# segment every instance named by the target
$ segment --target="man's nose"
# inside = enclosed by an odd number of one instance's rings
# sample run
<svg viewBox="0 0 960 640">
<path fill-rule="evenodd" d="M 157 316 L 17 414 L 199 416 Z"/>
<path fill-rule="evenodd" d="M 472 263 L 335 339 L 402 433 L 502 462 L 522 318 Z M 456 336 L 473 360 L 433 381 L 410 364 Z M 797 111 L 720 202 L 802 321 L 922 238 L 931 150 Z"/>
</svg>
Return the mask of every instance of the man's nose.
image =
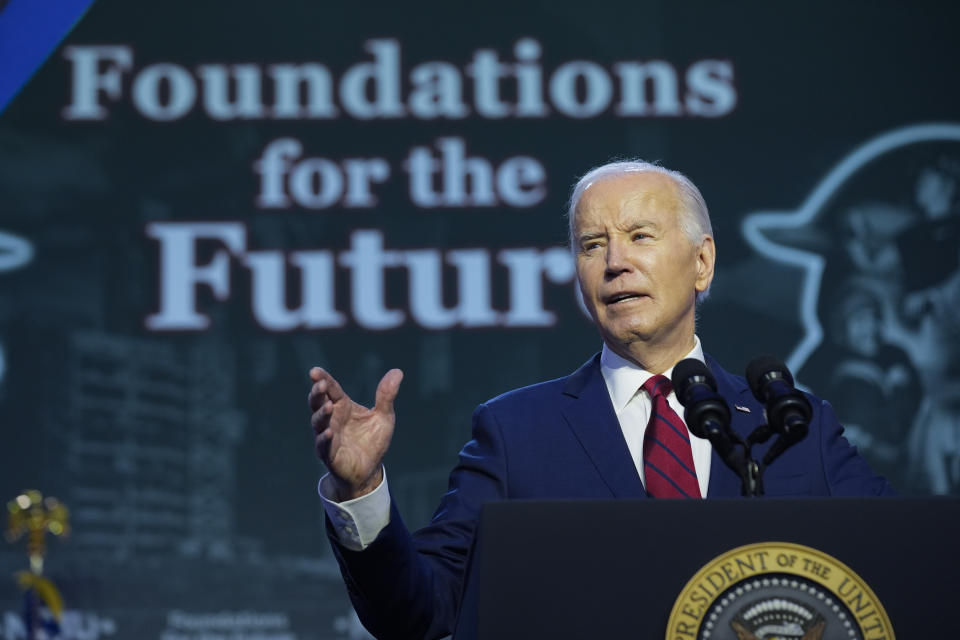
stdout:
<svg viewBox="0 0 960 640">
<path fill-rule="evenodd" d="M 622 241 L 616 240 L 612 240 L 608 242 L 606 254 L 606 272 L 608 276 L 614 276 L 632 269 L 632 265 L 628 258 L 628 248 Z"/>
</svg>

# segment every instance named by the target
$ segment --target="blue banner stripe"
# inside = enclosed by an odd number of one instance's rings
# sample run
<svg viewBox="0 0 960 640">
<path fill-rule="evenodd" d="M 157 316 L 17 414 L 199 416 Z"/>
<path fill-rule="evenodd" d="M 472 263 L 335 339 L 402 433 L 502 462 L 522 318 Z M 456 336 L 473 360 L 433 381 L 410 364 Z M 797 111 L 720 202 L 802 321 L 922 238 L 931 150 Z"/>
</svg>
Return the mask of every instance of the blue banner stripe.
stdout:
<svg viewBox="0 0 960 640">
<path fill-rule="evenodd" d="M 95 0 L 10 0 L 0 11 L 0 114 L 89 8 Z"/>
</svg>

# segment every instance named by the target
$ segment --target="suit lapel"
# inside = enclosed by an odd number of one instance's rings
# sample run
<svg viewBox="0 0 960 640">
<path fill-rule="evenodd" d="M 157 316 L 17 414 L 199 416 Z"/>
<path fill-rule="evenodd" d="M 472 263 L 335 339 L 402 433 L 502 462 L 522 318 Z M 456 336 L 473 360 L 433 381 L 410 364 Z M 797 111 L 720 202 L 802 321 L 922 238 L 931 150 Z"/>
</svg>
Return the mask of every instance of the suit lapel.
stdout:
<svg viewBox="0 0 960 640">
<path fill-rule="evenodd" d="M 565 397 L 562 412 L 565 419 L 606 484 L 616 498 L 640 498 L 647 497 L 614 411 L 599 365 L 600 356 L 598 354 L 569 377 L 563 391 Z"/>
<path fill-rule="evenodd" d="M 731 411 L 731 429 L 744 439 L 752 432 L 754 428 L 763 422 L 763 410 L 753 397 L 745 380 L 726 372 L 710 355 L 705 355 L 706 362 L 717 382 L 717 390 L 727 403 Z M 726 466 L 714 449 L 711 459 L 711 468 L 708 494 L 708 498 L 723 497 L 739 497 L 741 493 L 741 481 L 738 475 Z M 737 405 L 750 409 L 749 414 L 736 409 Z"/>
</svg>

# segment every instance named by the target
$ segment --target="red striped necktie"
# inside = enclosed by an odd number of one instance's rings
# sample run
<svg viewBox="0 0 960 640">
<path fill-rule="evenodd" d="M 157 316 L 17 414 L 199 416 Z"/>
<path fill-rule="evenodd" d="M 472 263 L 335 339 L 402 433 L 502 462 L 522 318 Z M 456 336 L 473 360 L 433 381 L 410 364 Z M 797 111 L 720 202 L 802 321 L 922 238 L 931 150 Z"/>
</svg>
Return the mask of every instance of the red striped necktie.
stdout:
<svg viewBox="0 0 960 640">
<path fill-rule="evenodd" d="M 687 427 L 668 403 L 667 396 L 673 389 L 669 379 L 662 375 L 656 375 L 647 380 L 641 388 L 650 394 L 652 402 L 651 416 L 645 432 L 643 447 L 644 474 L 647 493 L 656 498 L 701 498 L 700 490 L 695 470 Z"/>
</svg>

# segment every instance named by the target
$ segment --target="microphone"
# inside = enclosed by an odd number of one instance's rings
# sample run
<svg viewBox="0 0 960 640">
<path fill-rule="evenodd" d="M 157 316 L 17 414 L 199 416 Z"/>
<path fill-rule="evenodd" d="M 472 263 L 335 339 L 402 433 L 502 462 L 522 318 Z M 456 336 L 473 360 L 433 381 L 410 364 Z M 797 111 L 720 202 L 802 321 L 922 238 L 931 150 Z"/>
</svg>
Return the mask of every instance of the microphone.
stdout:
<svg viewBox="0 0 960 640">
<path fill-rule="evenodd" d="M 688 427 L 695 436 L 708 439 L 715 443 L 717 438 L 728 440 L 731 415 L 727 404 L 718 393 L 715 379 L 704 363 L 696 359 L 689 358 L 677 363 L 673 370 L 672 381 L 677 398 L 685 408 L 684 415 Z"/>
<path fill-rule="evenodd" d="M 798 442 L 806 436 L 812 414 L 812 408 L 805 395 L 795 388 L 793 378 L 786 366 L 775 357 L 767 355 L 754 358 L 747 367 L 746 376 L 750 388 L 756 399 L 765 405 L 767 421 L 770 427 L 790 444 Z"/>
</svg>

